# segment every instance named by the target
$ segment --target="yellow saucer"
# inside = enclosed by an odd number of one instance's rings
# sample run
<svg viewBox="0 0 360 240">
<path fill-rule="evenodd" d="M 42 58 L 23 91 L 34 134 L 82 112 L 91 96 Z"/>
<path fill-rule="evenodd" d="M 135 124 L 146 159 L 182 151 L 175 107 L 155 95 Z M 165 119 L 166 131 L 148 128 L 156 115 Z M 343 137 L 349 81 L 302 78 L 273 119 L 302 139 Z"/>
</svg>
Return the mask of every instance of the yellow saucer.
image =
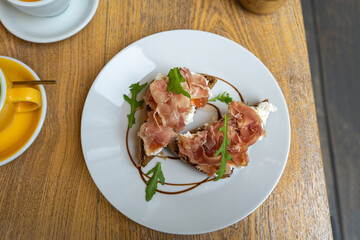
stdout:
<svg viewBox="0 0 360 240">
<path fill-rule="evenodd" d="M 7 129 L 0 133 L 0 166 L 5 164 L 13 160 L 22 154 L 33 142 L 39 133 L 43 124 L 45 118 L 47 105 L 46 100 L 46 95 L 43 86 L 32 86 L 40 91 L 42 96 L 42 107 L 32 112 L 16 113 L 13 121 Z M 35 72 L 26 65 L 17 60 L 8 57 L 0 56 L 0 67 L 6 77 L 13 81 L 23 81 L 40 79 Z M 19 85 L 18 87 L 24 87 Z"/>
</svg>

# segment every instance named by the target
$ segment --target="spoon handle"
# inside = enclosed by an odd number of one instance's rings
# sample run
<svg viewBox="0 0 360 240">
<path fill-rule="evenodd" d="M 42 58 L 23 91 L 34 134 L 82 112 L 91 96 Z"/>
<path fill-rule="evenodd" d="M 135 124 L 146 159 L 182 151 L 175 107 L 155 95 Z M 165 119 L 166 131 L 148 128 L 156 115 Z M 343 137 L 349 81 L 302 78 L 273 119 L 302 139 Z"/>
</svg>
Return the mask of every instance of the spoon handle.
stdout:
<svg viewBox="0 0 360 240">
<path fill-rule="evenodd" d="M 16 85 L 24 84 L 28 85 L 32 85 L 47 84 L 56 84 L 57 81 L 55 80 L 41 80 L 39 81 L 14 81 L 13 84 Z"/>
</svg>

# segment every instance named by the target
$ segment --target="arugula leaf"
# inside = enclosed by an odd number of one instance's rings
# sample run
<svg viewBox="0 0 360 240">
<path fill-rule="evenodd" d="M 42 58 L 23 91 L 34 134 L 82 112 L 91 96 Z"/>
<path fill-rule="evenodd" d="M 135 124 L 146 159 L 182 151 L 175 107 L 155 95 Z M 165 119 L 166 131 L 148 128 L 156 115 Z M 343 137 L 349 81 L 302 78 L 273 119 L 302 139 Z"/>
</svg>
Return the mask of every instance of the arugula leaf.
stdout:
<svg viewBox="0 0 360 240">
<path fill-rule="evenodd" d="M 220 96 L 220 94 L 214 98 L 213 98 L 207 101 L 211 101 L 216 102 L 214 101 L 218 100 L 227 104 L 230 104 L 233 100 L 229 95 L 229 93 L 225 92 L 223 92 Z"/>
<path fill-rule="evenodd" d="M 225 174 L 226 170 L 227 161 L 230 160 L 232 160 L 232 157 L 227 150 L 228 145 L 229 147 L 230 141 L 227 136 L 227 127 L 228 117 L 226 113 L 224 116 L 224 124 L 219 130 L 219 132 L 223 131 L 224 135 L 223 142 L 222 144 L 215 154 L 214 157 L 219 156 L 217 155 L 221 154 L 221 164 L 220 168 L 216 174 L 217 174 L 217 177 L 213 180 L 215 181 L 219 180 Z"/>
<path fill-rule="evenodd" d="M 130 86 L 131 98 L 124 94 L 123 96 L 125 100 L 129 103 L 131 107 L 131 111 L 130 114 L 127 115 L 129 122 L 129 128 L 132 128 L 133 124 L 135 124 L 135 112 L 137 108 L 141 106 L 144 102 L 144 100 L 138 101 L 137 100 L 137 96 L 142 90 L 142 89 L 146 87 L 148 83 L 144 83 L 143 85 L 140 85 L 139 82 L 135 84 L 133 84 Z"/>
<path fill-rule="evenodd" d="M 159 161 L 156 166 L 150 170 L 147 174 L 148 175 L 152 173 L 153 173 L 152 177 L 145 183 L 147 184 L 146 191 L 146 201 L 150 201 L 155 193 L 156 193 L 158 183 L 158 179 L 163 186 L 165 182 L 165 179 L 161 169 L 161 164 Z"/>
<path fill-rule="evenodd" d="M 167 90 L 175 93 L 176 94 L 182 94 L 189 98 L 191 98 L 189 93 L 183 89 L 182 85 L 181 87 L 181 82 L 185 82 L 185 79 L 181 74 L 178 68 L 176 67 L 172 69 L 171 69 L 168 74 L 169 78 L 169 82 Z"/>
</svg>

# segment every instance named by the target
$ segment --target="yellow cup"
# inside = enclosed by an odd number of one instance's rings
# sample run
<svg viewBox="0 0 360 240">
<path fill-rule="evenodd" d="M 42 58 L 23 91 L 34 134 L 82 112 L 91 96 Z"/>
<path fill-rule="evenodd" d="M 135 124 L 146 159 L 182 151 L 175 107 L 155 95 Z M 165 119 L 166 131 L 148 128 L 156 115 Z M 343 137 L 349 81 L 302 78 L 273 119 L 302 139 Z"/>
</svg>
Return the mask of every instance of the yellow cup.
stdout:
<svg viewBox="0 0 360 240">
<path fill-rule="evenodd" d="M 27 112 L 33 111 L 41 107 L 42 103 L 41 94 L 39 90 L 33 88 L 27 87 L 20 87 L 14 88 L 11 81 L 6 78 L 4 74 L 0 68 L 0 133 L 8 128 L 11 124 L 14 119 L 16 113 Z"/>
</svg>

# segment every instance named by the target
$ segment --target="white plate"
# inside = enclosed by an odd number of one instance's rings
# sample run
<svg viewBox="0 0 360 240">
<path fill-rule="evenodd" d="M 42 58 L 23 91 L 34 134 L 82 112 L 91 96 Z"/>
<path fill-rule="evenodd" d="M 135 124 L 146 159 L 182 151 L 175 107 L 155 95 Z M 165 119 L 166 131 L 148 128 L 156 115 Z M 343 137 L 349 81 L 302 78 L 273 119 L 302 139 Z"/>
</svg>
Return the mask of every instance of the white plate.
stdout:
<svg viewBox="0 0 360 240">
<path fill-rule="evenodd" d="M 81 136 L 84 157 L 92 178 L 103 195 L 119 211 L 137 223 L 159 231 L 178 234 L 195 234 L 209 232 L 223 228 L 237 222 L 255 210 L 269 195 L 279 180 L 287 160 L 290 143 L 290 125 L 288 111 L 284 97 L 276 81 L 266 67 L 251 53 L 233 41 L 211 33 L 189 30 L 176 30 L 151 35 L 132 44 L 121 51 L 109 62 L 99 74 L 90 90 L 83 110 Z M 125 139 L 128 121 L 126 116 L 130 111 L 129 104 L 123 100 L 123 94 L 129 94 L 129 86 L 139 81 L 150 82 L 158 72 L 165 74 L 175 66 L 185 66 L 195 72 L 205 73 L 220 77 L 234 84 L 241 92 L 247 102 L 254 104 L 267 98 L 278 107 L 278 111 L 271 114 L 266 126 L 267 137 L 250 148 L 249 152 L 250 162 L 248 167 L 236 170 L 230 178 L 216 182 L 206 183 L 191 191 L 177 195 L 168 195 L 157 193 L 150 202 L 145 202 L 145 185 L 140 178 L 137 170 L 132 164 L 127 153 Z M 152 168 L 158 161 L 162 162 L 162 168 L 167 182 L 183 183 L 203 180 L 205 176 L 189 167 L 180 161 L 158 159 L 153 160 L 144 171 Z M 136 136 L 141 120 L 137 114 L 137 124 L 130 130 L 130 147 L 132 154 L 136 159 L 137 148 L 135 142 Z M 192 124 L 187 129 L 194 128 L 210 120 L 209 112 L 198 111 Z M 218 82 L 213 89 L 214 94 L 227 91 L 238 100 L 234 90 L 226 84 Z M 160 189 L 173 191 L 179 188 L 158 185 Z M 227 109 L 223 103 L 216 103 L 224 110 Z"/>
<path fill-rule="evenodd" d="M 0 19 L 3 25 L 14 35 L 26 41 L 40 43 L 48 43 L 62 40 L 72 36 L 84 28 L 90 21 L 93 17 L 98 7 L 99 0 L 71 0 L 67 9 L 61 14 L 57 16 L 48 18 L 44 17 L 37 17 L 24 13 L 10 5 L 6 0 L 0 0 Z"/>
</svg>

